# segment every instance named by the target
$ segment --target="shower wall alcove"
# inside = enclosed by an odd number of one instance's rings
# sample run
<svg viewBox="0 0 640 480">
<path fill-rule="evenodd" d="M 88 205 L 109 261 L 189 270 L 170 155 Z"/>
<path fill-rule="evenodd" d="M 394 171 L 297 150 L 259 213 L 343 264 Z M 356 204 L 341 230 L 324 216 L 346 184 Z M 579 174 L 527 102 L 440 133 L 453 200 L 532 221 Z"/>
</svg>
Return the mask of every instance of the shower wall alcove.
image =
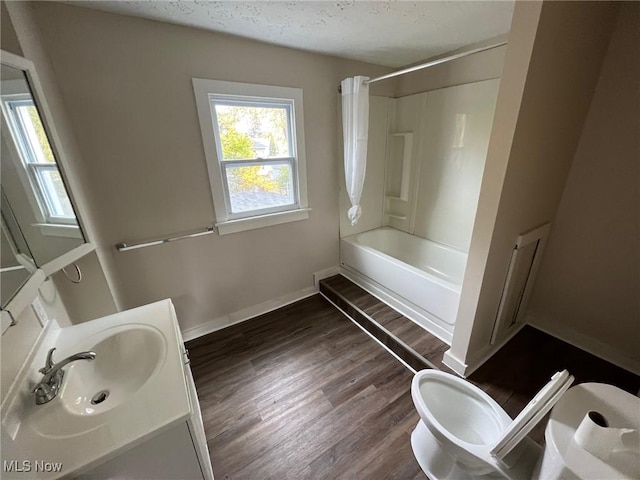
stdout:
<svg viewBox="0 0 640 480">
<path fill-rule="evenodd" d="M 470 243 L 499 86 L 499 79 L 493 78 L 394 98 L 371 95 L 369 102 L 369 133 L 366 178 L 361 202 L 363 215 L 353 227 L 345 215 L 349 205 L 348 195 L 341 191 L 340 262 L 342 273 L 447 343 L 451 343 Z"/>
</svg>

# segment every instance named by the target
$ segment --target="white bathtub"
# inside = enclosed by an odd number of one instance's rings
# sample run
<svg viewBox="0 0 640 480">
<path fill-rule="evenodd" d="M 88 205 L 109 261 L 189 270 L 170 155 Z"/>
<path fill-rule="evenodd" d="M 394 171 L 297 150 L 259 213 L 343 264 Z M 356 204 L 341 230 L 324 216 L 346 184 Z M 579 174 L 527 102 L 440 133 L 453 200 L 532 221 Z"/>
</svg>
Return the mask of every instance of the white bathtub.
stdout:
<svg viewBox="0 0 640 480">
<path fill-rule="evenodd" d="M 348 276 L 446 342 L 450 343 L 459 303 L 461 286 L 467 259 L 467 253 L 388 227 L 384 227 L 347 237 L 341 240 L 341 264 Z"/>
</svg>

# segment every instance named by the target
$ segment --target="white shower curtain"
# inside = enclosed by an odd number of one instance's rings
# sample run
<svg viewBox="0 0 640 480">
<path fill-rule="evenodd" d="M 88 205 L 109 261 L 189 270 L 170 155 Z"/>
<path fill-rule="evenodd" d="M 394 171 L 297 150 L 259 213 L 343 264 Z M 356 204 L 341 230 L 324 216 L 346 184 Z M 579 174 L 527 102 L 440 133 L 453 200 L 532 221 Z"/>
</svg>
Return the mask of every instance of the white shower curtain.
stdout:
<svg viewBox="0 0 640 480">
<path fill-rule="evenodd" d="M 367 153 L 369 110 L 369 87 L 365 82 L 370 78 L 362 76 L 351 77 L 341 81 L 342 101 L 342 111 L 344 146 L 344 161 L 346 188 L 352 206 L 347 212 L 352 226 L 356 224 L 361 214 L 360 202 L 365 178 Z"/>
</svg>

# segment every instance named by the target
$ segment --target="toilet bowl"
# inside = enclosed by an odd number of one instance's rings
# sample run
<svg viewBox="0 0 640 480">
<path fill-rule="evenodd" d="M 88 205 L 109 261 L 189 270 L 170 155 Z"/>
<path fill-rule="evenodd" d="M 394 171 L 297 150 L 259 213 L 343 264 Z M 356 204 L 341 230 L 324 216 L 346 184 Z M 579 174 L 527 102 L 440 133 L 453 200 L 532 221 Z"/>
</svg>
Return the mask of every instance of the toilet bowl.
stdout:
<svg viewBox="0 0 640 480">
<path fill-rule="evenodd" d="M 414 376 L 411 389 L 414 404 L 421 418 L 412 434 L 411 441 L 414 454 L 423 471 L 433 480 L 454 479 L 458 480 L 499 478 L 516 479 L 530 479 L 543 449 L 526 436 L 569 387 L 573 379 L 566 371 L 560 372 L 540 391 L 514 421 L 492 398 L 479 388 L 459 377 L 436 370 L 422 370 Z"/>
</svg>

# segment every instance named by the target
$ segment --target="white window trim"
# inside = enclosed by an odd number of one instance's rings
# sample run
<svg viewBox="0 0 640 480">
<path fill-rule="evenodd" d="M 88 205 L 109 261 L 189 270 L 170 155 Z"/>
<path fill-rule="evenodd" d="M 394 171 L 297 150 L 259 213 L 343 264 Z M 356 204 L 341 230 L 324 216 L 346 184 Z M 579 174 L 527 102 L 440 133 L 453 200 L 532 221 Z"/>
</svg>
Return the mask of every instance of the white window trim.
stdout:
<svg viewBox="0 0 640 480">
<path fill-rule="evenodd" d="M 61 224 L 45 223 L 36 223 L 31 226 L 38 227 L 42 235 L 47 236 L 54 237 L 73 238 L 82 239 L 83 237 L 78 226 L 76 225 Z"/>
<path fill-rule="evenodd" d="M 308 207 L 304 134 L 303 91 L 298 88 L 271 86 L 193 78 L 193 85 L 208 171 L 216 217 L 216 227 L 220 235 L 227 234 L 307 219 L 310 211 Z M 251 97 L 278 102 L 292 103 L 292 123 L 291 128 L 296 148 L 296 156 L 294 160 L 294 189 L 297 194 L 297 201 L 293 208 L 275 212 L 267 210 L 252 216 L 232 215 L 226 199 L 222 166 L 214 133 L 215 129 L 210 97 L 217 95 Z"/>
<path fill-rule="evenodd" d="M 64 217 L 51 215 L 47 206 L 46 196 L 31 170 L 41 168 L 49 168 L 61 172 L 57 163 L 45 164 L 24 162 L 23 155 L 19 150 L 17 145 L 23 142 L 16 137 L 14 118 L 8 111 L 7 103 L 18 100 L 30 100 L 35 106 L 35 100 L 31 93 L 25 93 L 20 87 L 24 83 L 16 81 L 4 81 L 2 96 L 0 100 L 0 106 L 4 120 L 10 128 L 2 130 L 2 134 L 5 139 L 5 144 L 8 149 L 7 156 L 13 163 L 22 184 L 29 203 L 40 227 L 45 226 L 57 227 L 61 226 L 70 227 L 65 230 L 50 229 L 48 236 L 61 236 L 71 238 L 82 238 L 77 222 L 77 218 Z M 53 232 L 59 233 L 65 231 L 64 235 L 57 235 Z M 38 111 L 43 123 L 42 114 Z"/>
</svg>

